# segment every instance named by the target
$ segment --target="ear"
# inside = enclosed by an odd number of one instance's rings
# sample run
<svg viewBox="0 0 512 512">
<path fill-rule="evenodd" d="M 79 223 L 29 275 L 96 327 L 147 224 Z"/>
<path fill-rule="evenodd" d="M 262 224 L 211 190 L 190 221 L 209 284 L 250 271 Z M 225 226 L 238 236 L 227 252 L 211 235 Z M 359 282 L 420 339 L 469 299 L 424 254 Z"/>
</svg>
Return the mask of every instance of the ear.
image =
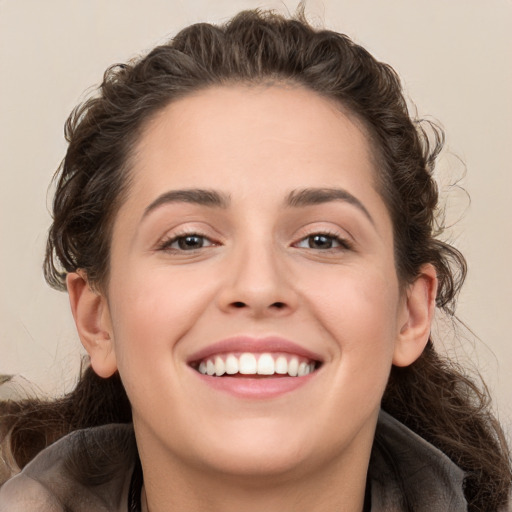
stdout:
<svg viewBox="0 0 512 512">
<path fill-rule="evenodd" d="M 110 377 L 117 369 L 110 315 L 107 301 L 104 295 L 92 289 L 87 280 L 85 273 L 79 271 L 67 275 L 66 281 L 72 312 L 81 342 L 91 358 L 91 365 L 96 373 L 101 377 L 106 378 Z"/>
<path fill-rule="evenodd" d="M 393 360 L 393 365 L 403 367 L 412 364 L 422 353 L 428 341 L 435 309 L 435 304 L 438 282 L 435 268 L 430 264 L 426 264 L 421 269 L 417 278 L 407 287 L 404 302 L 401 306 L 401 312 L 399 322 L 400 329 L 395 346 Z"/>
</svg>

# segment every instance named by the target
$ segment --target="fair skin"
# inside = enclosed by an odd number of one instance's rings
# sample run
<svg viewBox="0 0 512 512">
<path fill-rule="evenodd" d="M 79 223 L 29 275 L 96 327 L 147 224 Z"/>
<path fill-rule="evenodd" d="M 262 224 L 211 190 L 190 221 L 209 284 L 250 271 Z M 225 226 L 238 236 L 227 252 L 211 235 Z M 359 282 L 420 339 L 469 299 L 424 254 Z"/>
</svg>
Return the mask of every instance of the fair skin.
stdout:
<svg viewBox="0 0 512 512">
<path fill-rule="evenodd" d="M 437 283 L 434 269 L 427 264 L 413 283 L 400 288 L 395 268 L 392 223 L 374 183 L 375 169 L 368 140 L 360 124 L 327 99 L 296 86 L 214 87 L 175 101 L 158 114 L 146 127 L 136 148 L 130 190 L 114 221 L 109 282 L 102 293 L 89 286 L 83 272 L 68 275 L 68 290 L 78 330 L 96 372 L 106 378 L 118 369 L 132 404 L 134 427 L 144 472 L 144 508 L 152 512 L 177 511 L 362 511 L 368 463 L 381 400 L 392 363 L 407 366 L 419 357 L 428 339 Z M 306 363 L 313 372 L 306 375 L 204 375 L 198 371 L 199 364 L 249 352 L 257 359 L 265 352 Z"/>
</svg>

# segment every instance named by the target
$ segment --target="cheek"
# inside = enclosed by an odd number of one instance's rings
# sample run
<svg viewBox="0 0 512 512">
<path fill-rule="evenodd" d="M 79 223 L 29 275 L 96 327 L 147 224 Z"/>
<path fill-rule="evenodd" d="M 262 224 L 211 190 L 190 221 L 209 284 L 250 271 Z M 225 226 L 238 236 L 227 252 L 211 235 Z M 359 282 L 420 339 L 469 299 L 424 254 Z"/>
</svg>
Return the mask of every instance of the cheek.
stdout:
<svg viewBox="0 0 512 512">
<path fill-rule="evenodd" d="M 374 266 L 373 270 L 363 269 L 342 269 L 337 273 L 332 273 L 323 279 L 303 282 L 304 295 L 307 299 L 310 307 L 320 319 L 324 327 L 329 330 L 333 338 L 338 341 L 341 349 L 346 352 L 357 350 L 373 350 L 394 340 L 397 330 L 397 310 L 399 298 L 398 285 L 392 273 L 385 272 Z"/>
<path fill-rule="evenodd" d="M 194 325 L 214 294 L 212 280 L 205 279 L 200 272 L 188 271 L 176 271 L 163 267 L 150 266 L 126 273 L 124 278 L 112 279 L 109 296 L 112 304 L 111 308 L 116 354 L 120 371 L 129 366 L 141 365 L 148 361 L 153 365 L 171 355 L 179 341 Z"/>
<path fill-rule="evenodd" d="M 364 271 L 357 269 L 340 269 L 339 275 L 321 281 L 324 285 L 315 287 L 313 282 L 303 283 L 308 289 L 309 308 L 313 311 L 317 322 L 327 334 L 331 342 L 331 359 L 326 367 L 333 377 L 330 384 L 323 392 L 325 400 L 316 404 L 318 417 L 327 418 L 322 435 L 340 442 L 354 434 L 354 425 L 361 425 L 373 418 L 378 410 L 388 379 L 392 363 L 393 351 L 397 333 L 397 307 L 399 298 L 398 285 L 393 273 L 383 272 L 375 266 Z M 334 450 L 335 446 L 331 445 L 329 449 Z"/>
<path fill-rule="evenodd" d="M 334 403 L 345 404 L 346 409 L 356 408 L 368 406 L 368 411 L 377 405 L 384 391 L 391 368 L 394 348 L 398 332 L 397 319 L 397 310 L 399 298 L 398 285 L 394 272 L 390 272 L 375 265 L 360 269 L 340 269 L 339 275 L 331 275 L 331 279 L 322 279 L 323 286 L 314 286 L 313 282 L 303 284 L 310 290 L 308 296 L 309 306 L 322 328 L 327 331 L 331 344 L 332 361 L 336 368 L 335 383 L 330 391 Z"/>
</svg>

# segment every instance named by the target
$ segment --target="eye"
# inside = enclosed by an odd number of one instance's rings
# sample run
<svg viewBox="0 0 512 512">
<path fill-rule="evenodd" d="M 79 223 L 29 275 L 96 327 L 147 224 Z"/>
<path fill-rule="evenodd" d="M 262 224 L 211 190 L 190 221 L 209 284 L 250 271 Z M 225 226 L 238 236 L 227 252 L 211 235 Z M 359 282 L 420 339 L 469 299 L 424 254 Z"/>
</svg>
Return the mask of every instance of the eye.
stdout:
<svg viewBox="0 0 512 512">
<path fill-rule="evenodd" d="M 161 250 L 188 251 L 198 250 L 202 248 L 217 245 L 204 235 L 193 233 L 189 234 L 177 235 L 169 239 L 163 241 L 159 248 Z"/>
<path fill-rule="evenodd" d="M 335 249 L 339 248 L 350 249 L 350 244 L 345 240 L 336 235 L 329 234 L 325 233 L 318 233 L 307 236 L 294 245 L 299 248 L 306 248 L 320 250 L 326 250 Z"/>
</svg>

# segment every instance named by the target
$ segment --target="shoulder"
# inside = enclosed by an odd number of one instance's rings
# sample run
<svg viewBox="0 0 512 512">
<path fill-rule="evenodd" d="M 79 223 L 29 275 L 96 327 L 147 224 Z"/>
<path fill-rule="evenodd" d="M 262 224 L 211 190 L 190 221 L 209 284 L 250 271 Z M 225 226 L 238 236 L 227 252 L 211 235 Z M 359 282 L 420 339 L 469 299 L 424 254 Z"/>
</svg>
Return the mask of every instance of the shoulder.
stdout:
<svg viewBox="0 0 512 512">
<path fill-rule="evenodd" d="M 394 510 L 398 509 L 432 512 L 449 510 L 455 512 L 467 511 L 467 504 L 464 497 L 463 488 L 465 473 L 449 459 L 446 455 L 385 412 L 381 411 L 377 427 L 369 471 L 372 488 L 372 504 L 381 504 L 377 510 Z"/>
<path fill-rule="evenodd" d="M 116 424 L 75 431 L 44 450 L 24 468 L 20 474 L 12 478 L 0 488 L 0 511 L 33 510 L 39 512 L 62 512 L 72 510 L 77 512 L 108 511 L 122 510 L 126 497 L 136 452 L 135 441 L 131 425 L 121 425 Z"/>
<path fill-rule="evenodd" d="M 0 512 L 25 512 L 29 510 L 35 512 L 63 512 L 63 509 L 54 495 L 40 483 L 35 481 L 23 474 L 19 474 L 6 482 L 0 489 Z"/>
</svg>

